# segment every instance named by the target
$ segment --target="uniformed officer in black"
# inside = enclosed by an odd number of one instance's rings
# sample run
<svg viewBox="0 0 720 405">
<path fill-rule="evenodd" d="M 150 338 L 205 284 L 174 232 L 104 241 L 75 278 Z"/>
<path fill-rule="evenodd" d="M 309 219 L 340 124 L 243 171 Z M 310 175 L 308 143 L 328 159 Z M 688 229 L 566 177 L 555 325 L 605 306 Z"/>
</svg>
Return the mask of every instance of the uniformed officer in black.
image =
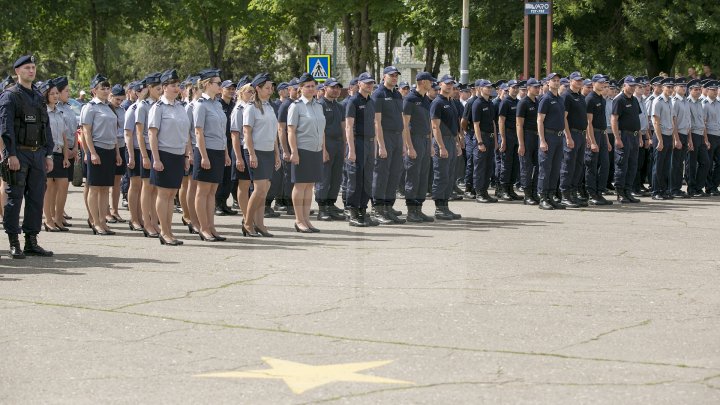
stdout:
<svg viewBox="0 0 720 405">
<path fill-rule="evenodd" d="M 496 145 L 495 107 L 491 99 L 492 84 L 487 80 L 481 79 L 475 82 L 475 87 L 477 91 L 477 97 L 472 103 L 471 109 L 472 111 L 471 118 L 475 140 L 474 142 L 473 173 L 474 188 L 476 193 L 476 201 L 479 203 L 495 203 L 499 201 L 488 194 L 488 189 L 490 185 L 490 181 L 493 176 L 493 167 Z"/>
<path fill-rule="evenodd" d="M 518 154 L 520 158 L 520 177 L 521 183 L 524 193 L 524 205 L 538 205 L 540 201 L 539 196 L 537 196 L 538 174 L 538 141 L 537 128 L 538 98 L 540 91 L 542 85 L 534 78 L 529 78 L 525 84 L 527 91 L 527 95 L 519 101 L 516 114 L 516 128 L 518 143 Z"/>
<path fill-rule="evenodd" d="M 540 197 L 539 208 L 544 210 L 565 209 L 565 206 L 554 201 L 551 197 L 555 192 L 559 179 L 563 153 L 563 139 L 565 135 L 565 109 L 563 101 L 559 93 L 560 83 L 560 76 L 556 73 L 551 73 L 545 80 L 548 84 L 549 90 L 541 99 L 538 106 L 538 114 L 537 123 L 539 138 L 538 164 L 539 168 L 538 183 L 538 193 Z"/>
<path fill-rule="evenodd" d="M 22 259 L 27 255 L 42 256 L 53 256 L 52 252 L 44 249 L 37 244 L 37 236 L 41 227 L 43 202 L 46 185 L 46 174 L 53 170 L 53 139 L 50 132 L 49 120 L 42 96 L 32 84 L 36 74 L 35 57 L 29 55 L 18 58 L 13 66 L 19 83 L 0 95 L 0 129 L 4 148 L 3 153 L 2 176 L 7 185 L 7 201 L 4 208 L 4 228 L 9 237 L 11 258 Z M 24 196 L 25 206 L 22 229 L 19 224 L 19 217 Z M 21 231 L 25 234 L 25 246 L 21 251 L 18 236 Z"/>
<path fill-rule="evenodd" d="M 519 89 L 518 82 L 514 80 L 510 80 L 507 84 L 507 94 L 500 103 L 498 115 L 498 137 L 501 167 L 499 173 L 500 191 L 498 195 L 500 199 L 505 201 L 522 200 L 515 192 L 513 187 L 514 181 L 512 177 L 515 165 L 519 167 L 518 154 L 518 140 L 516 130 L 516 123 L 517 107 L 518 101 L 517 96 Z"/>
<path fill-rule="evenodd" d="M 585 97 L 588 121 L 586 140 L 589 145 L 585 150 L 584 160 L 585 164 L 585 187 L 589 197 L 589 205 L 611 205 L 612 201 L 607 201 L 602 194 L 607 182 L 609 171 L 609 156 L 608 152 L 612 150 L 606 131 L 606 101 L 603 95 L 608 81 L 603 74 L 595 74 L 591 80 L 593 88 Z"/>
<path fill-rule="evenodd" d="M 459 113 L 450 98 L 456 81 L 452 76 L 446 75 L 441 78 L 441 91 L 431 103 L 430 112 L 434 143 L 432 195 L 436 205 L 435 218 L 443 220 L 461 219 L 461 216 L 450 211 L 448 204 L 455 183 L 454 172 L 454 164 L 457 154 L 460 150 L 459 129 Z"/>
<path fill-rule="evenodd" d="M 638 157 L 639 141 L 641 137 L 640 128 L 640 116 L 641 112 L 638 99 L 633 94 L 637 84 L 633 76 L 626 76 L 623 81 L 622 92 L 613 99 L 611 124 L 615 139 L 615 185 L 618 202 L 622 204 L 629 203 L 638 203 L 641 201 L 630 194 L 638 166 Z"/>
<path fill-rule="evenodd" d="M 406 222 L 395 214 L 393 207 L 396 197 L 396 191 L 403 169 L 403 150 L 402 133 L 404 129 L 404 123 L 402 117 L 402 96 L 395 87 L 400 73 L 394 66 L 389 66 L 383 69 L 383 81 L 371 96 L 375 106 L 375 117 L 376 139 L 378 148 L 373 175 L 372 195 L 375 212 L 375 219 L 382 224 L 402 224 Z"/>
<path fill-rule="evenodd" d="M 326 121 L 325 132 L 325 145 L 328 155 L 328 161 L 323 163 L 322 178 L 315 186 L 315 196 L 319 209 L 317 220 L 346 220 L 343 210 L 335 205 L 341 185 L 345 151 L 345 113 L 343 107 L 337 100 L 340 95 L 342 85 L 334 78 L 329 78 L 325 83 L 325 89 L 324 96 L 319 102 L 322 107 Z"/>
<path fill-rule="evenodd" d="M 477 155 L 477 142 L 474 131 L 474 127 L 472 117 L 472 108 L 473 104 L 478 97 L 475 91 L 479 92 L 479 89 L 474 89 L 474 83 L 472 88 L 469 87 L 462 91 L 461 94 L 468 90 L 472 95 L 466 100 L 462 111 L 462 115 L 460 125 L 461 129 L 464 134 L 465 158 L 465 174 L 464 178 L 465 186 L 465 197 L 475 199 L 477 196 L 474 186 L 474 179 L 473 177 L 476 165 L 475 158 Z"/>
<path fill-rule="evenodd" d="M 584 79 L 579 72 L 573 72 L 569 77 L 570 82 L 566 92 L 562 94 L 565 108 L 565 135 L 560 180 L 560 189 L 562 197 L 561 204 L 570 208 L 575 208 L 588 205 L 586 201 L 578 195 L 579 186 L 584 175 L 584 154 L 586 143 L 587 117 L 587 108 L 585 99 L 580 92 L 582 88 Z"/>
</svg>

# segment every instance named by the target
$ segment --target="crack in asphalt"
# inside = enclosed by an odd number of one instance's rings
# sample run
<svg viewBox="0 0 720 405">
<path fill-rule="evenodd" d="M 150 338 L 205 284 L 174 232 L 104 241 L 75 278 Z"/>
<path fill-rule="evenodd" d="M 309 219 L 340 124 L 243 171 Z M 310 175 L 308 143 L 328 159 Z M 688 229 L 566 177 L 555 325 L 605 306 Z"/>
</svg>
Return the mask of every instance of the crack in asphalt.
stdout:
<svg viewBox="0 0 720 405">
<path fill-rule="evenodd" d="M 554 352 L 559 351 L 596 341 L 603 337 L 614 333 L 620 331 L 649 325 L 651 322 L 650 318 L 637 324 L 616 328 L 606 332 L 601 333 L 592 338 L 575 343 L 553 350 L 551 351 Z"/>
<path fill-rule="evenodd" d="M 262 332 L 322 338 L 339 341 L 378 344 L 384 344 L 396 346 L 429 349 L 451 350 L 468 352 L 552 358 L 568 360 L 588 361 L 666 367 L 686 369 L 709 370 L 717 371 L 719 369 L 710 367 L 664 362 L 631 360 L 567 355 L 556 353 L 467 347 L 453 346 L 447 346 L 436 344 L 428 344 L 345 336 L 341 336 L 318 332 L 297 331 L 280 328 L 275 329 L 262 327 L 256 327 L 245 325 L 227 324 L 199 321 L 145 313 L 125 311 L 115 309 L 97 308 L 76 305 L 4 298 L 0 297 L 0 301 L 30 303 L 38 305 L 61 308 L 68 308 L 117 314 L 129 315 L 154 319 L 168 320 L 190 324 Z"/>
</svg>

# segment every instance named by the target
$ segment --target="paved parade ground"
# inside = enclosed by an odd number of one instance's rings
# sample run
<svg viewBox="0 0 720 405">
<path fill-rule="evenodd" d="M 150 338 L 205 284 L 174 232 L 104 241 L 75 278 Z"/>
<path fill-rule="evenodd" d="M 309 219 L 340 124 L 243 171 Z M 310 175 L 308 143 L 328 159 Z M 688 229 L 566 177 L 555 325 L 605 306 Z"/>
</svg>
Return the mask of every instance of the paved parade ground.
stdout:
<svg viewBox="0 0 720 405">
<path fill-rule="evenodd" d="M 217 217 L 220 231 L 229 241 L 209 244 L 188 235 L 177 214 L 175 232 L 186 245 L 169 248 L 117 224 L 111 226 L 118 236 L 95 237 L 86 226 L 80 188 L 72 188 L 67 212 L 74 217 L 70 233 L 40 233 L 40 244 L 56 253 L 54 258 L 8 259 L 6 242 L 1 242 L 0 277 L 0 403 L 127 404 L 370 404 L 720 404 L 720 248 L 720 199 L 657 201 L 629 206 L 546 212 L 519 202 L 482 205 L 466 200 L 449 205 L 464 218 L 450 223 L 392 225 L 357 230 L 342 222 L 314 223 L 323 232 L 307 236 L 293 232 L 290 216 L 266 221 L 276 238 L 242 238 L 239 217 Z"/>
</svg>

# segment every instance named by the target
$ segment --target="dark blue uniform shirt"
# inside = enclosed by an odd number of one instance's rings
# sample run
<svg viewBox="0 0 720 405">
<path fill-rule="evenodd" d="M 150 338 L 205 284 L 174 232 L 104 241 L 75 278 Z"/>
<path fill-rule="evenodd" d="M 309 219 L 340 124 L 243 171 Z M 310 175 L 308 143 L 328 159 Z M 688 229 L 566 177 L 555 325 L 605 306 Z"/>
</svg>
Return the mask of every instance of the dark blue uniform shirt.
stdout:
<svg viewBox="0 0 720 405">
<path fill-rule="evenodd" d="M 491 100 L 480 97 L 473 102 L 472 109 L 472 123 L 479 122 L 480 124 L 480 130 L 483 132 L 494 133 L 495 109 L 494 103 Z"/>
<path fill-rule="evenodd" d="M 288 97 L 283 101 L 279 107 L 277 115 L 278 122 L 281 123 L 287 123 L 287 117 L 290 105 L 291 105 L 293 101 L 292 99 Z"/>
<path fill-rule="evenodd" d="M 399 132 L 403 131 L 402 108 L 403 102 L 401 94 L 395 89 L 388 89 L 382 84 L 372 93 L 371 97 L 374 103 L 376 113 L 381 113 L 381 126 L 384 131 L 390 131 Z"/>
<path fill-rule="evenodd" d="M 612 115 L 618 115 L 618 125 L 620 131 L 640 131 L 640 116 L 641 110 L 637 98 L 632 95 L 629 98 L 622 92 L 613 99 L 612 110 Z"/>
<path fill-rule="evenodd" d="M 534 101 L 529 97 L 527 96 L 519 101 L 517 108 L 516 117 L 524 117 L 523 128 L 524 131 L 533 131 L 537 132 L 537 124 L 538 102 L 537 96 Z"/>
<path fill-rule="evenodd" d="M 540 113 L 545 114 L 544 125 L 546 127 L 556 131 L 561 131 L 565 129 L 564 120 L 564 116 L 565 110 L 562 98 L 558 95 L 557 97 L 551 92 L 547 92 L 541 99 L 539 102 L 538 111 Z"/>
<path fill-rule="evenodd" d="M 375 128 L 374 124 L 375 112 L 374 103 L 369 96 L 367 98 L 362 96 L 360 92 L 358 92 L 350 98 L 346 104 L 346 117 L 350 117 L 355 118 L 353 132 L 356 137 L 375 137 Z"/>
<path fill-rule="evenodd" d="M 431 103 L 430 112 L 431 119 L 440 119 L 440 126 L 442 137 L 456 136 L 458 132 L 458 112 L 453 102 L 439 93 Z"/>
<path fill-rule="evenodd" d="M 575 93 L 568 89 L 563 95 L 563 99 L 567 116 L 568 124 L 571 130 L 572 129 L 583 131 L 587 129 L 587 106 L 584 98 L 581 93 Z"/>
<path fill-rule="evenodd" d="M 345 119 L 344 112 L 342 105 L 336 101 L 332 101 L 323 97 L 319 102 L 322 107 L 326 121 L 325 130 L 326 137 L 336 138 L 345 136 L 342 123 Z"/>
<path fill-rule="evenodd" d="M 518 102 L 517 98 L 513 98 L 508 95 L 507 94 L 500 104 L 499 116 L 505 116 L 505 128 L 499 128 L 500 132 L 503 133 L 506 129 L 510 131 L 515 132 L 516 126 L 516 114 Z"/>
<path fill-rule="evenodd" d="M 602 129 L 606 129 L 606 103 L 605 98 L 593 91 L 591 91 L 585 98 L 587 109 L 587 114 L 593 114 L 592 123 L 592 128 Z"/>
<path fill-rule="evenodd" d="M 422 95 L 413 88 L 403 100 L 403 114 L 410 116 L 409 129 L 411 135 L 427 136 L 427 135 L 431 134 L 430 115 L 430 107 L 431 103 L 427 95 Z"/>
</svg>

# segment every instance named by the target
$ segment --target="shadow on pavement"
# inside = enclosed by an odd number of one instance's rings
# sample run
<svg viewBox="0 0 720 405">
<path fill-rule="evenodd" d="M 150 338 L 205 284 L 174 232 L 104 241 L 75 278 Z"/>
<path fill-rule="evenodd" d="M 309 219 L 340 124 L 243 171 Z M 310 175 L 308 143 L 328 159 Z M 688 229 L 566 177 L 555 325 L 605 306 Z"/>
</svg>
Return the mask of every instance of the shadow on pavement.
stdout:
<svg viewBox="0 0 720 405">
<path fill-rule="evenodd" d="M 131 266 L 125 266 L 122 264 L 145 263 L 154 263 L 177 264 L 177 262 L 149 259 L 143 259 L 127 257 L 106 257 L 94 255 L 72 254 L 56 254 L 52 257 L 48 258 L 38 257 L 28 257 L 25 259 L 11 259 L 5 254 L 0 261 L 0 281 L 16 281 L 21 280 L 16 278 L 5 278 L 4 275 L 24 275 L 51 274 L 67 276 L 77 276 L 87 274 L 76 271 L 85 268 L 100 268 L 109 270 L 118 269 L 131 269 Z"/>
</svg>

